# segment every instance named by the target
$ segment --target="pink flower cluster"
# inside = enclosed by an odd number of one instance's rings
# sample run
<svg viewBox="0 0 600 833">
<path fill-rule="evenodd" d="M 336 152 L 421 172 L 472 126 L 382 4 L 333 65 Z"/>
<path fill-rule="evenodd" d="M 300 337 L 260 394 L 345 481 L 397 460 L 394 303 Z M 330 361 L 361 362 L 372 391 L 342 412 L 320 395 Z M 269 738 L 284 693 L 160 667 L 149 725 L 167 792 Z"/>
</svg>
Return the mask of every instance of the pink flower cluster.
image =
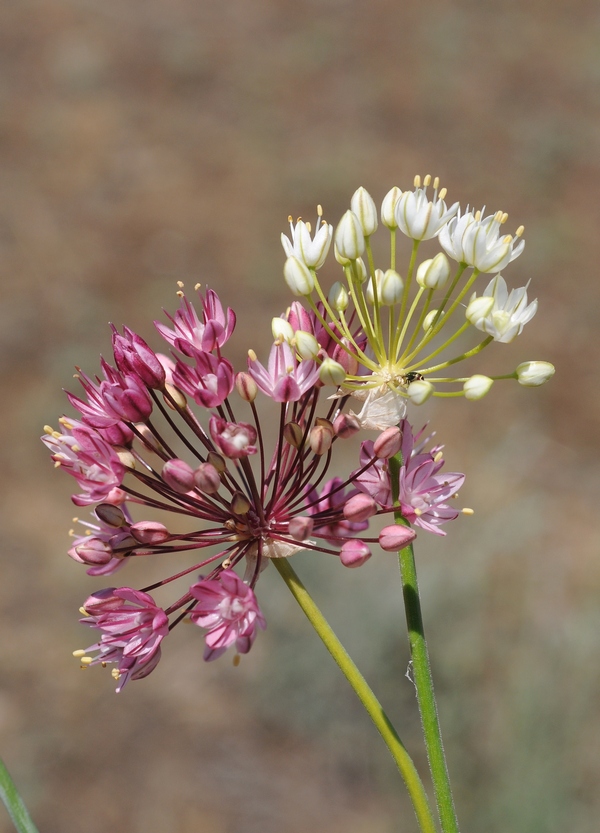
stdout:
<svg viewBox="0 0 600 833">
<path fill-rule="evenodd" d="M 339 559 L 345 567 L 359 567 L 369 559 L 374 543 L 386 551 L 400 550 L 416 537 L 413 527 L 394 523 L 369 536 L 371 518 L 394 514 L 388 459 L 401 452 L 403 460 L 398 488 L 403 516 L 411 524 L 440 534 L 439 526 L 459 514 L 445 503 L 462 485 L 463 475 L 441 475 L 441 448 L 427 452 L 415 443 L 407 420 L 380 433 L 374 441 L 362 442 L 359 467 L 346 477 L 326 477 L 338 446 L 361 429 L 357 418 L 343 411 L 349 397 L 340 389 L 334 398 L 324 392 L 318 368 L 326 358 L 352 365 L 352 358 L 319 323 L 317 316 L 295 303 L 281 321 L 316 346 L 313 357 L 302 358 L 294 343 L 277 337 L 265 368 L 250 350 L 247 369 L 237 373 L 222 352 L 237 321 L 212 290 L 199 295 L 200 313 L 181 291 L 181 307 L 170 319 L 172 328 L 156 322 L 157 330 L 170 347 L 170 355 L 156 354 L 136 332 L 113 329 L 114 366 L 101 359 L 101 377 L 92 378 L 79 371 L 84 396 L 67 395 L 80 417 L 61 417 L 61 431 L 49 430 L 43 438 L 56 464 L 75 479 L 79 491 L 72 498 L 76 505 L 96 507 L 84 534 L 75 536 L 68 554 L 94 576 L 113 575 L 133 558 L 167 558 L 175 553 L 190 552 L 190 565 L 139 591 L 127 586 L 100 590 L 85 601 L 83 622 L 100 633 L 97 643 L 77 653 L 83 665 L 114 663 L 119 688 L 150 673 L 158 664 L 163 640 L 186 617 L 205 631 L 205 660 L 215 659 L 233 645 L 238 654 L 247 653 L 265 621 L 254 592 L 260 575 L 270 560 L 310 549 Z M 270 443 L 261 425 L 259 393 L 279 410 L 279 431 Z M 165 595 L 173 582 L 191 576 L 184 595 L 160 605 L 149 592 Z M 145 508 L 161 519 L 133 520 Z M 244 409 L 244 419 L 237 419 L 233 406 Z"/>
</svg>

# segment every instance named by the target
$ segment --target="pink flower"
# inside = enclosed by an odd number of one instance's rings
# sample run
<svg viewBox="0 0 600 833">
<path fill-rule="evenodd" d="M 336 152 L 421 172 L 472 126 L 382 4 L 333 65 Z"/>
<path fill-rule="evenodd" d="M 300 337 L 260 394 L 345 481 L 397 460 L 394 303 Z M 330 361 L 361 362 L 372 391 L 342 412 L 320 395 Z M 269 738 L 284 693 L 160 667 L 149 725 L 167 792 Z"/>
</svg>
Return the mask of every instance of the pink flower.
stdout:
<svg viewBox="0 0 600 833">
<path fill-rule="evenodd" d="M 96 431 L 78 420 L 63 417 L 61 426 L 62 433 L 53 432 L 42 437 L 44 444 L 53 452 L 52 459 L 62 468 L 76 479 L 83 493 L 72 497 L 73 502 L 79 506 L 105 501 L 113 491 L 121 485 L 125 470 L 113 448 L 101 438 Z"/>
<path fill-rule="evenodd" d="M 312 360 L 297 361 L 295 354 L 286 342 L 276 343 L 271 348 L 267 369 L 253 357 L 249 358 L 248 363 L 249 373 L 263 392 L 277 402 L 281 403 L 298 401 L 304 393 L 316 385 L 319 379 L 319 372 L 317 364 Z"/>
<path fill-rule="evenodd" d="M 191 615 L 191 620 L 208 631 L 205 638 L 206 644 L 204 660 L 218 659 L 234 642 L 239 653 L 248 653 L 255 638 L 257 627 L 264 629 L 266 624 L 253 590 L 240 579 L 234 571 L 225 568 L 219 574 L 218 578 L 213 580 L 201 579 L 190 588 L 190 593 L 198 602 Z"/>
<path fill-rule="evenodd" d="M 314 487 L 307 488 L 305 509 L 312 518 L 315 530 L 324 538 L 341 539 L 352 537 L 356 532 L 364 530 L 368 527 L 368 520 L 351 521 L 346 518 L 343 511 L 348 500 L 358 493 L 354 488 L 346 495 L 346 484 L 340 477 L 334 477 L 323 486 L 320 495 Z"/>
<path fill-rule="evenodd" d="M 149 594 L 126 587 L 118 588 L 108 588 L 92 594 L 82 606 L 89 616 L 79 621 L 102 632 L 100 641 L 86 649 L 86 655 L 96 650 L 98 655 L 86 663 L 92 665 L 112 662 L 117 663 L 119 684 L 116 691 L 120 692 L 130 679 L 140 679 L 148 675 L 156 666 L 160 658 L 160 644 L 169 631 L 168 618 L 164 610 L 157 606 Z"/>
<path fill-rule="evenodd" d="M 174 317 L 167 315 L 174 326 L 172 330 L 158 321 L 154 322 L 157 329 L 163 338 L 173 347 L 186 355 L 190 355 L 189 348 L 200 351 L 210 352 L 224 344 L 230 337 L 235 327 L 236 317 L 233 311 L 227 308 L 226 314 L 216 293 L 209 289 L 206 294 L 206 300 L 198 290 L 199 297 L 202 303 L 202 322 L 199 318 L 191 302 L 183 295 L 181 301 L 181 308 L 176 312 Z"/>
<path fill-rule="evenodd" d="M 198 405 L 208 408 L 213 408 L 221 405 L 233 389 L 235 377 L 232 365 L 226 359 L 192 348 L 190 354 L 195 361 L 195 366 L 191 367 L 178 359 L 172 375 L 173 384 L 194 399 Z"/>
<path fill-rule="evenodd" d="M 235 423 L 228 422 L 220 417 L 211 417 L 209 425 L 210 434 L 215 443 L 228 459 L 237 459 L 256 454 L 257 450 L 255 443 L 257 436 L 257 430 L 251 425 L 243 422 Z"/>
<path fill-rule="evenodd" d="M 123 328 L 124 334 L 120 335 L 113 326 L 113 349 L 116 365 L 122 373 L 135 373 L 147 385 L 151 388 L 159 389 L 163 388 L 165 381 L 165 370 L 156 355 L 142 338 L 127 327 Z"/>
</svg>

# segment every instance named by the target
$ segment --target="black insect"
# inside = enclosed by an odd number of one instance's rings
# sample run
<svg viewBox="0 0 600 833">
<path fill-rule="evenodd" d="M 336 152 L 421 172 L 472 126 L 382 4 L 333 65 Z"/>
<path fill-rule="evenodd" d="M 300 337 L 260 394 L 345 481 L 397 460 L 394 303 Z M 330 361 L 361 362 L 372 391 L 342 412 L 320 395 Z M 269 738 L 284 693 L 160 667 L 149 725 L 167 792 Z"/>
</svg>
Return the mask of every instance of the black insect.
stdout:
<svg viewBox="0 0 600 833">
<path fill-rule="evenodd" d="M 406 386 L 410 384 L 415 381 L 420 381 L 424 380 L 424 376 L 418 372 L 412 371 L 401 377 L 402 384 Z"/>
</svg>

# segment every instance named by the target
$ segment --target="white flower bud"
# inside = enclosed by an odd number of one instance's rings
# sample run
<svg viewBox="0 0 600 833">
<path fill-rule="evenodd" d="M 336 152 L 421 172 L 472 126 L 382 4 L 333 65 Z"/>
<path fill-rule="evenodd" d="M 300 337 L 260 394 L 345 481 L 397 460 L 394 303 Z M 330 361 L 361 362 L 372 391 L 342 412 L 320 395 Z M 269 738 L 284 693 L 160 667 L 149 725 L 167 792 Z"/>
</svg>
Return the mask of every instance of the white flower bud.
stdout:
<svg viewBox="0 0 600 833">
<path fill-rule="evenodd" d="M 520 364 L 516 370 L 517 378 L 520 385 L 527 386 L 540 386 L 550 379 L 555 374 L 555 368 L 551 363 L 543 361 L 529 361 Z"/>
<path fill-rule="evenodd" d="M 432 259 L 423 261 L 418 268 L 416 278 L 418 284 L 423 287 L 429 289 L 437 289 L 442 288 L 446 284 L 450 274 L 450 265 L 446 256 L 442 251 Z"/>
<path fill-rule="evenodd" d="M 377 289 L 377 297 L 379 302 L 381 302 L 380 288 L 384 273 L 381 269 L 376 269 L 375 272 L 374 277 L 369 278 L 367 285 L 365 294 L 368 302 L 371 304 L 375 304 L 375 295 L 373 282 L 375 279 L 375 285 Z"/>
<path fill-rule="evenodd" d="M 407 394 L 411 402 L 416 405 L 421 405 L 434 393 L 434 386 L 429 382 L 425 380 L 417 380 L 410 383 L 407 389 Z"/>
<path fill-rule="evenodd" d="M 402 194 L 402 190 L 395 185 L 386 195 L 382 201 L 381 210 L 381 221 L 388 229 L 393 230 L 398 227 L 395 214 L 397 204 Z"/>
<path fill-rule="evenodd" d="M 465 315 L 468 321 L 475 326 L 477 322 L 488 317 L 494 307 L 494 298 L 491 296 L 487 296 L 473 296 L 466 309 Z"/>
<path fill-rule="evenodd" d="M 357 277 L 360 283 L 362 283 L 366 280 L 367 276 L 367 270 L 364 261 L 360 257 L 356 259 L 355 264 L 356 269 Z"/>
<path fill-rule="evenodd" d="M 272 318 L 272 333 L 275 341 L 281 339 L 289 343 L 294 335 L 293 329 L 289 322 L 279 317 Z"/>
<path fill-rule="evenodd" d="M 340 282 L 336 281 L 331 288 L 328 297 L 328 302 L 333 309 L 339 312 L 343 311 L 348 307 L 349 301 L 348 293 L 344 285 Z"/>
<path fill-rule="evenodd" d="M 354 213 L 358 217 L 364 236 L 370 236 L 375 232 L 378 226 L 377 211 L 375 204 L 372 198 L 365 188 L 361 186 L 353 195 L 351 201 L 351 208 Z"/>
<path fill-rule="evenodd" d="M 341 255 L 338 249 L 337 245 L 334 244 L 334 255 L 337 262 L 342 266 L 347 266 L 352 262 L 347 258 Z"/>
<path fill-rule="evenodd" d="M 384 274 L 379 287 L 381 301 L 384 305 L 391 306 L 401 301 L 404 285 L 403 278 L 394 270 L 388 268 Z"/>
<path fill-rule="evenodd" d="M 324 384 L 338 386 L 343 383 L 346 377 L 346 372 L 342 365 L 330 358 L 325 358 L 319 368 L 319 379 Z"/>
<path fill-rule="evenodd" d="M 429 330 L 437 316 L 438 310 L 432 309 L 425 317 L 423 323 L 423 330 L 425 331 Z M 438 323 L 440 322 L 444 315 L 443 311 L 438 319 Z"/>
<path fill-rule="evenodd" d="M 489 391 L 492 385 L 494 380 L 487 376 L 476 374 L 471 377 L 464 382 L 463 389 L 465 394 L 465 398 L 469 400 L 475 400 L 483 398 Z"/>
<path fill-rule="evenodd" d="M 288 257 L 284 265 L 284 278 L 293 295 L 300 297 L 310 295 L 314 288 L 314 276 L 307 266 L 295 256 Z"/>
<path fill-rule="evenodd" d="M 318 355 L 320 347 L 315 337 L 311 333 L 299 330 L 295 333 L 293 342 L 296 350 L 303 360 L 309 359 L 314 360 Z"/>
<path fill-rule="evenodd" d="M 365 246 L 363 233 L 361 224 L 359 219 L 353 211 L 349 210 L 345 212 L 338 225 L 335 234 L 335 245 L 340 256 L 351 260 L 355 260 L 363 253 Z"/>
</svg>

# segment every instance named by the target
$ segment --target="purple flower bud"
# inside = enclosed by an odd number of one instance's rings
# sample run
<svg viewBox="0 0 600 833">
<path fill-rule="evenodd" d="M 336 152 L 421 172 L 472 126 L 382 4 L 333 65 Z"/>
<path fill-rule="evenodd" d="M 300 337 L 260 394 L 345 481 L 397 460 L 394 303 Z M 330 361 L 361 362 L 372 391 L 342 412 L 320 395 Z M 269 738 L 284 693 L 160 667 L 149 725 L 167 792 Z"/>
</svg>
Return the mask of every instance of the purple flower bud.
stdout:
<svg viewBox="0 0 600 833">
<path fill-rule="evenodd" d="M 184 494 L 192 490 L 195 484 L 194 479 L 194 473 L 190 466 L 184 461 L 180 459 L 173 459 L 167 461 L 163 467 L 161 475 L 163 480 L 176 492 Z"/>
<path fill-rule="evenodd" d="M 398 552 L 410 543 L 416 537 L 416 533 L 412 529 L 401 524 L 395 524 L 382 529 L 379 535 L 379 545 L 384 551 L 393 552 Z"/>
<path fill-rule="evenodd" d="M 235 385 L 238 393 L 243 400 L 251 403 L 255 400 L 258 391 L 258 387 L 256 383 L 249 373 L 243 372 L 239 372 L 236 376 L 235 381 Z"/>
<path fill-rule="evenodd" d="M 327 452 L 331 447 L 334 436 L 333 426 L 328 420 L 320 419 L 316 419 L 317 424 L 311 429 L 309 435 L 309 443 L 311 448 L 314 453 L 320 456 Z"/>
<path fill-rule="evenodd" d="M 343 511 L 344 517 L 348 520 L 354 522 L 359 522 L 364 521 L 373 516 L 377 513 L 377 504 L 371 496 L 364 493 L 360 493 L 355 495 L 348 500 L 344 506 Z"/>
<path fill-rule="evenodd" d="M 133 372 L 150 388 L 161 389 L 165 382 L 165 369 L 155 354 L 141 337 L 125 326 L 124 333 L 122 337 L 113 325 L 113 347 L 115 362 L 119 370 L 123 373 Z"/>
<path fill-rule="evenodd" d="M 399 452 L 402 444 L 402 432 L 398 426 L 391 426 L 383 431 L 374 442 L 373 446 L 373 450 L 376 457 L 381 458 L 389 459 Z"/>
<path fill-rule="evenodd" d="M 251 507 L 251 504 L 247 497 L 241 492 L 235 492 L 231 500 L 230 507 L 232 512 L 236 515 L 246 515 L 249 511 Z"/>
<path fill-rule="evenodd" d="M 290 520 L 289 525 L 289 534 L 296 540 L 303 541 L 310 537 L 313 531 L 314 526 L 314 522 L 312 518 L 303 516 L 299 516 Z"/>
<path fill-rule="evenodd" d="M 90 565 L 103 565 L 108 563 L 113 556 L 112 549 L 107 543 L 96 537 L 88 537 L 84 542 L 69 550 L 69 555 L 77 561 Z"/>
<path fill-rule="evenodd" d="M 360 567 L 371 557 L 371 553 L 368 547 L 361 541 L 357 539 L 348 539 L 342 546 L 340 553 L 340 560 L 343 565 L 350 568 Z"/>
<path fill-rule="evenodd" d="M 148 521 L 143 521 L 131 525 L 130 529 L 131 533 L 135 540 L 142 544 L 161 544 L 168 540 L 170 536 L 168 529 L 162 524 L 158 522 Z"/>
<path fill-rule="evenodd" d="M 122 510 L 118 507 L 108 503 L 101 503 L 96 507 L 95 512 L 98 519 L 109 526 L 117 528 L 122 527 L 126 522 L 125 516 Z"/>
<path fill-rule="evenodd" d="M 202 492 L 206 494 L 216 494 L 221 486 L 221 481 L 219 473 L 215 467 L 210 462 L 200 464 L 194 473 L 194 481 L 197 488 Z"/>
<path fill-rule="evenodd" d="M 340 413 L 335 419 L 333 423 L 334 430 L 336 435 L 343 439 L 351 437 L 360 430 L 360 424 L 356 416 L 351 415 L 344 413 Z"/>
<path fill-rule="evenodd" d="M 118 383 L 102 382 L 100 386 L 100 393 L 105 404 L 118 418 L 130 422 L 143 421 L 148 418 L 152 411 L 152 402 L 141 380 L 135 374 L 124 374 Z"/>
</svg>

